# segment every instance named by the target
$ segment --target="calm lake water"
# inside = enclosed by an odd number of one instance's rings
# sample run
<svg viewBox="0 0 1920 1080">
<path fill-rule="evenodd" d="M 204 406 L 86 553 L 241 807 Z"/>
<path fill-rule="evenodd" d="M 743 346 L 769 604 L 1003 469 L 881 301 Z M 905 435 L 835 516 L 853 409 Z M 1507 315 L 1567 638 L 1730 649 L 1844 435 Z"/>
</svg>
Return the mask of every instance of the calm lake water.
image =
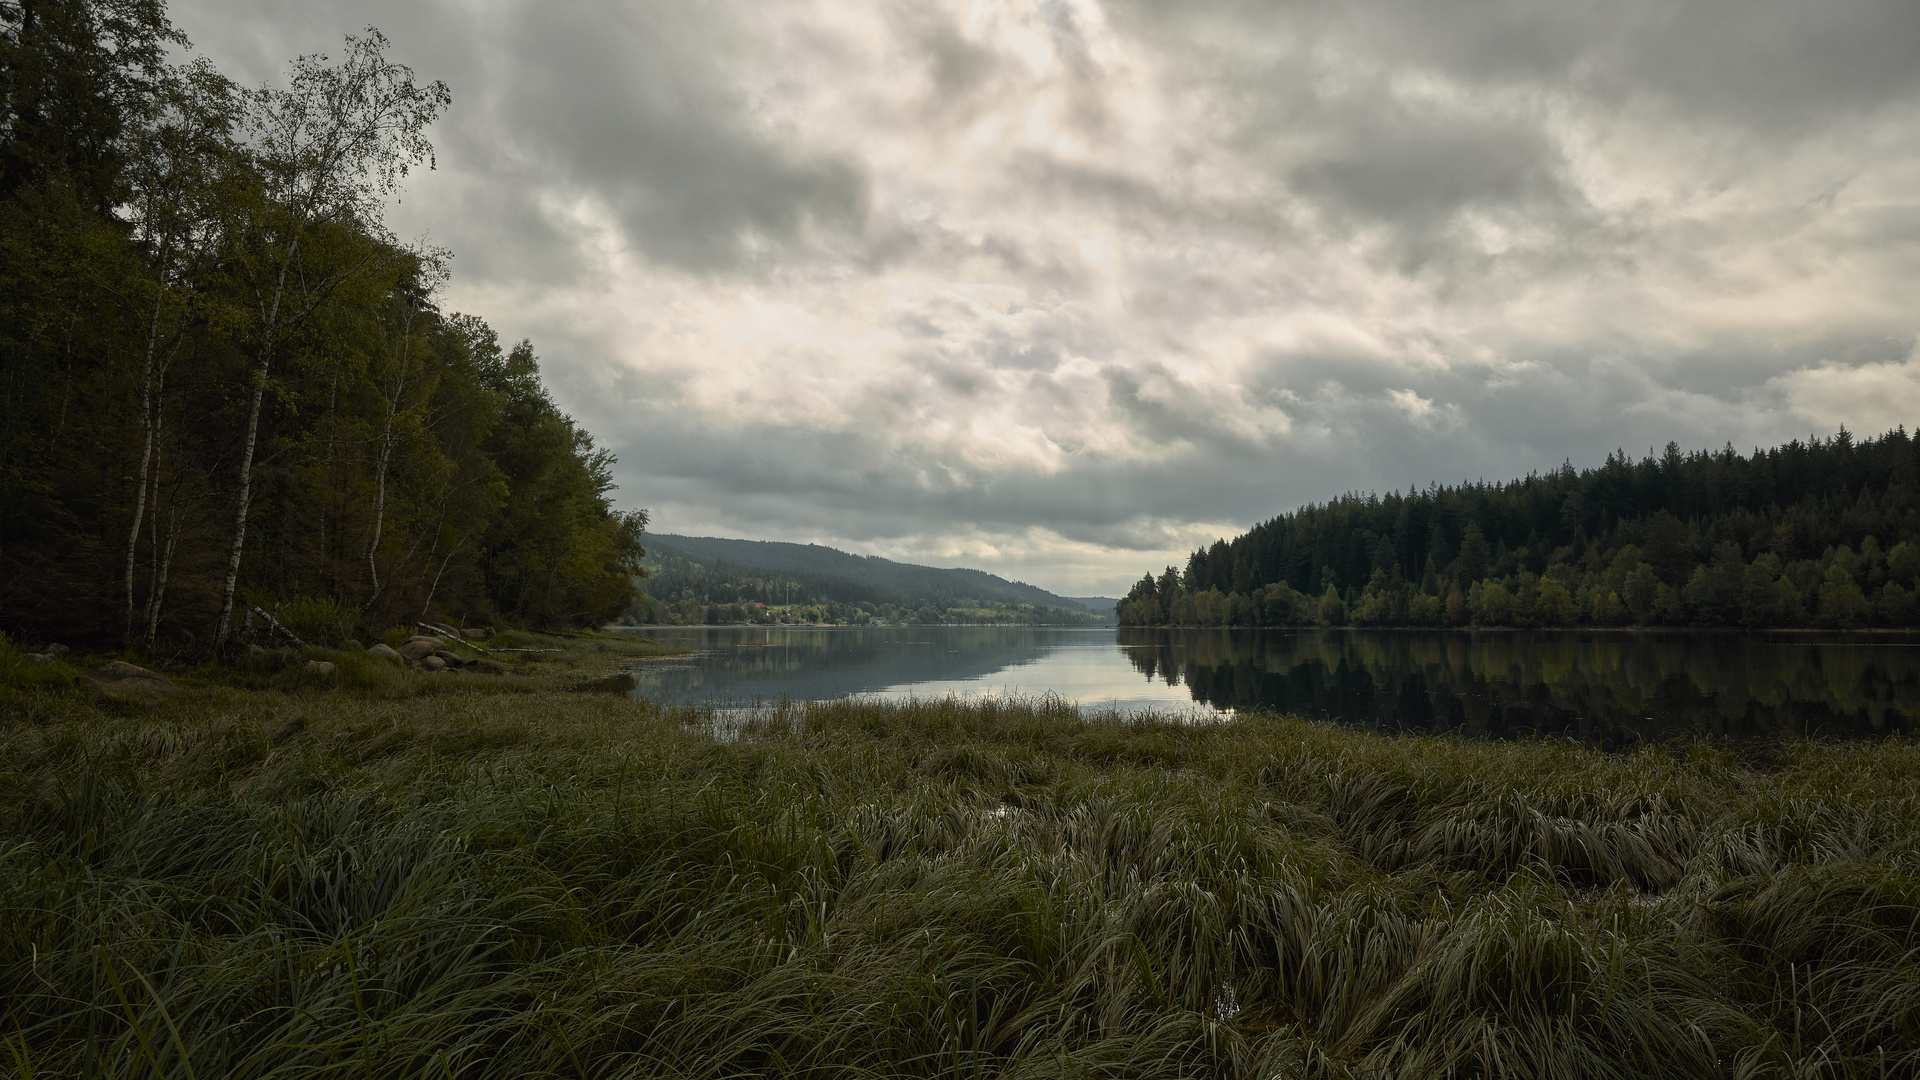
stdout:
<svg viewBox="0 0 1920 1080">
<path fill-rule="evenodd" d="M 779 699 L 814 700 L 856 695 L 879 699 L 1053 693 L 1088 708 L 1149 709 L 1219 713 L 1266 708 L 1387 731 L 1459 732 L 1486 737 L 1564 735 L 1613 746 L 1693 734 L 1742 738 L 1777 735 L 1865 737 L 1914 732 L 1920 725 L 1920 635 L 1625 633 L 1566 631 L 1354 631 L 984 628 L 963 627 L 831 628 L 720 627 L 635 630 L 696 651 L 691 656 L 637 665 L 634 694 L 667 703 L 739 705 Z"/>
</svg>

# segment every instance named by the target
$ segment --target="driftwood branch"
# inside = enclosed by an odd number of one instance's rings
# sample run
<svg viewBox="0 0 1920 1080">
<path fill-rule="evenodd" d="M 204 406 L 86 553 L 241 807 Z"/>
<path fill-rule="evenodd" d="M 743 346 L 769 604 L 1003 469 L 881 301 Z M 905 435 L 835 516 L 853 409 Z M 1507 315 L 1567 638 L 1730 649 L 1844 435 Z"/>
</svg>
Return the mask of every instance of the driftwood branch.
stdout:
<svg viewBox="0 0 1920 1080">
<path fill-rule="evenodd" d="M 483 654 L 493 651 L 510 651 L 508 650 L 490 650 L 466 639 L 457 631 L 450 627 L 423 622 L 415 624 L 421 629 L 425 630 L 437 636 L 449 637 L 458 642 Z"/>
<path fill-rule="evenodd" d="M 450 627 L 423 622 L 415 624 L 421 629 L 429 631 L 438 636 L 449 637 L 463 645 L 482 653 L 558 653 L 566 651 L 558 648 L 485 648 L 466 639 L 457 631 Z"/>
<path fill-rule="evenodd" d="M 273 616 L 256 605 L 248 604 L 248 610 L 262 618 L 270 629 L 283 635 L 293 646 L 303 649 L 307 648 L 306 643 Z"/>
</svg>

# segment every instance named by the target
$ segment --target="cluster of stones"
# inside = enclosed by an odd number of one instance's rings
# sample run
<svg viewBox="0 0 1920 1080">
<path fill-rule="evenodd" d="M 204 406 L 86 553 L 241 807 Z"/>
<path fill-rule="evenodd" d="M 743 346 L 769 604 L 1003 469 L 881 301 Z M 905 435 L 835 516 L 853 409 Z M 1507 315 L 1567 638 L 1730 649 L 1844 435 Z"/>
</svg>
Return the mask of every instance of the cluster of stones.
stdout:
<svg viewBox="0 0 1920 1080">
<path fill-rule="evenodd" d="M 331 676 L 337 671 L 337 665 L 328 661 L 308 660 L 303 669 L 310 674 L 321 676 Z M 258 660 L 267 656 L 272 651 L 251 643 L 245 648 L 246 659 L 251 660 Z M 277 650 L 283 660 L 290 663 L 298 659 L 301 654 L 299 649 L 288 647 Z M 358 643 L 348 643 L 356 648 Z"/>
<path fill-rule="evenodd" d="M 122 661 L 113 661 L 79 678 L 78 684 L 98 699 L 141 704 L 156 704 L 167 699 L 179 690 L 176 684 L 159 673 Z M 505 666 L 491 659 L 465 659 L 452 652 L 443 638 L 415 634 L 397 650 L 382 643 L 365 650 L 367 655 L 429 672 L 463 670 L 491 674 L 505 674 Z M 26 654 L 29 662 L 38 665 L 56 664 L 71 651 L 57 642 L 38 652 Z M 329 677 L 335 674 L 338 666 L 330 661 L 308 660 L 303 669 L 312 676 Z M 256 645 L 247 647 L 248 657 L 264 657 L 268 651 Z M 282 654 L 289 661 L 297 659 L 298 649 L 283 649 Z"/>
<path fill-rule="evenodd" d="M 495 661 L 484 659 L 469 660 L 452 652 L 442 638 L 425 635 L 413 635 L 397 649 L 380 643 L 365 650 L 369 656 L 407 665 L 419 670 L 431 672 L 464 669 L 492 674 L 502 674 L 507 669 Z"/>
</svg>

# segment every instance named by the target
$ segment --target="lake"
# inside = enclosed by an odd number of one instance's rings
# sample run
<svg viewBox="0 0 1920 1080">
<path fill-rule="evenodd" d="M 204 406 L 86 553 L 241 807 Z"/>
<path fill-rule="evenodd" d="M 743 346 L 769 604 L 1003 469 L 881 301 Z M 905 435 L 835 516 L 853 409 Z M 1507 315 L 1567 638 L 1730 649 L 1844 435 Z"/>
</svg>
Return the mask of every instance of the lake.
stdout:
<svg viewBox="0 0 1920 1080">
<path fill-rule="evenodd" d="M 1757 634 L 1691 632 L 1137 629 L 938 627 L 838 628 L 727 627 L 701 628 L 649 627 L 633 630 L 694 651 L 687 657 L 645 662 L 634 669 L 635 696 L 676 704 L 744 705 L 786 697 L 798 700 L 1054 694 L 1093 709 L 1168 710 L 1219 716 L 1262 708 L 1394 732 L 1455 732 L 1484 737 L 1566 736 L 1610 746 L 1691 735 L 1743 738 L 1789 735 L 1865 737 L 1914 732 L 1920 715 L 1920 635 L 1791 633 Z"/>
</svg>

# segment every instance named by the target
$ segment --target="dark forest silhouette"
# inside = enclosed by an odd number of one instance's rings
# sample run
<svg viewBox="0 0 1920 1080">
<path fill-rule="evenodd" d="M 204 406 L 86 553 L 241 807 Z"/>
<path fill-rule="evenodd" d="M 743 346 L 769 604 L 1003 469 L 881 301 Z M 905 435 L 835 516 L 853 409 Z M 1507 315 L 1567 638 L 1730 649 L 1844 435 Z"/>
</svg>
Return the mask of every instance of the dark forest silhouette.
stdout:
<svg viewBox="0 0 1920 1080">
<path fill-rule="evenodd" d="M 43 0 L 0 7 L 0 531 L 0 628 L 23 639 L 205 648 L 229 644 L 251 605 L 274 611 L 321 643 L 430 617 L 543 626 L 594 625 L 632 602 L 644 516 L 613 511 L 609 456 L 548 398 L 529 342 L 505 349 L 483 320 L 439 308 L 449 254 L 394 238 L 381 216 L 409 170 L 433 163 L 426 130 L 451 96 L 388 58 L 378 30 L 347 41 L 339 57 L 300 57 L 284 88 L 243 89 L 204 62 L 167 64 L 168 49 L 185 44 L 157 0 Z"/>
<path fill-rule="evenodd" d="M 1194 552 L 1185 567 L 1142 578 L 1119 606 L 1124 625 L 1593 626 L 1834 627 L 1913 626 L 1920 616 L 1920 446 L 1902 429 L 1860 442 L 1845 430 L 1744 455 L 1733 451 L 1682 453 L 1676 444 L 1636 462 L 1616 451 L 1601 468 L 1576 471 L 1571 465 L 1504 484 L 1473 483 L 1402 494 L 1347 496 L 1277 517 L 1236 538 Z"/>
</svg>

